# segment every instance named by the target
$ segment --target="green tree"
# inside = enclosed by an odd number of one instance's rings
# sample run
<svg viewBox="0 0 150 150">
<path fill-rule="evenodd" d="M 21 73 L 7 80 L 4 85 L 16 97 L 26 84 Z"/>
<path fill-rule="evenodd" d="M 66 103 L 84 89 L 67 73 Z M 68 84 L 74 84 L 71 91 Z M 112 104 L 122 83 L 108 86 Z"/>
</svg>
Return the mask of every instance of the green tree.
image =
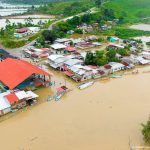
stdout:
<svg viewBox="0 0 150 150">
<path fill-rule="evenodd" d="M 25 20 L 25 24 L 28 26 L 34 25 L 33 24 L 33 19 L 29 17 L 30 18 L 26 18 Z"/>
<path fill-rule="evenodd" d="M 95 4 L 99 7 L 101 7 L 104 3 L 106 0 L 94 0 Z"/>
<path fill-rule="evenodd" d="M 115 49 L 111 49 L 111 47 L 107 52 L 108 61 L 111 62 L 118 62 L 119 60 L 116 56 L 117 53 Z"/>
<path fill-rule="evenodd" d="M 118 48 L 117 53 L 118 53 L 122 56 L 127 56 L 129 53 L 129 49 L 127 48 L 121 49 L 123 48 L 119 49 Z"/>
<path fill-rule="evenodd" d="M 91 15 L 89 13 L 84 15 L 81 17 L 82 22 L 86 23 L 90 23 L 91 19 Z"/>
<path fill-rule="evenodd" d="M 52 44 L 57 38 L 57 34 L 55 32 L 48 30 L 44 30 L 42 33 L 42 35 L 45 41 L 50 41 Z"/>
<path fill-rule="evenodd" d="M 82 22 L 81 21 L 81 17 L 77 16 L 73 17 L 73 18 L 68 20 L 67 22 L 73 26 L 75 27 L 81 24 Z"/>
<path fill-rule="evenodd" d="M 105 8 L 101 11 L 103 11 L 102 14 L 103 12 L 103 16 L 105 20 L 112 20 L 116 18 L 115 15 L 114 10 L 112 9 Z"/>
<path fill-rule="evenodd" d="M 85 64 L 88 65 L 94 65 L 95 64 L 94 60 L 95 62 L 95 57 L 93 53 L 91 52 L 87 52 L 85 60 Z"/>
<path fill-rule="evenodd" d="M 96 65 L 101 66 L 102 66 L 108 63 L 108 61 L 105 51 L 97 51 L 96 53 L 96 57 L 95 61 Z"/>
<path fill-rule="evenodd" d="M 65 32 L 65 33 L 70 30 L 72 29 L 69 23 L 67 22 L 61 22 L 57 24 L 57 29 L 59 29 L 61 31 Z"/>
<path fill-rule="evenodd" d="M 3 37 L 5 33 L 5 32 L 4 28 L 1 28 L 0 31 L 0 36 Z"/>
<path fill-rule="evenodd" d="M 10 25 L 11 23 L 9 19 L 6 19 L 5 23 L 7 24 L 5 25 Z"/>
</svg>

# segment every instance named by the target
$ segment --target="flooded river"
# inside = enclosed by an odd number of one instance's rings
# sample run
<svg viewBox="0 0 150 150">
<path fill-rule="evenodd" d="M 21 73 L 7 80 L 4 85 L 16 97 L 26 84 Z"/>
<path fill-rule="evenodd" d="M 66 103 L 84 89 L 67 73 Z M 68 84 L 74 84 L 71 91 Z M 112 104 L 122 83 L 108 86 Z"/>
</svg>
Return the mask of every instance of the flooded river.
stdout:
<svg viewBox="0 0 150 150">
<path fill-rule="evenodd" d="M 8 18 L 11 24 L 15 23 L 15 24 L 19 23 L 23 23 L 23 24 L 25 23 L 25 19 L 29 18 L 29 17 L 33 19 L 33 24 L 37 24 L 40 20 L 41 21 L 44 23 L 48 21 L 49 19 L 53 19 L 54 17 L 55 16 L 45 15 L 36 14 L 30 15 L 20 15 L 22 14 L 26 12 L 27 12 L 28 8 L 32 7 L 30 6 L 32 5 L 26 5 L 20 4 L 16 5 L 4 3 L 3 4 L 0 0 L 0 7 L 4 7 L 2 8 L 4 9 L 0 8 L 0 16 L 4 17 L 9 16 L 9 17 Z M 6 24 L 6 19 L 4 18 L 5 19 L 0 19 L 0 29 L 3 28 L 5 28 Z M 18 13 L 18 16 L 10 16 L 11 15 L 15 15 L 13 14 L 17 15 Z M 37 5 L 35 5 L 35 7 L 40 7 Z"/>
<path fill-rule="evenodd" d="M 74 84 L 67 84 L 73 88 L 73 91 L 67 94 L 64 98 L 57 102 L 54 101 L 50 102 L 45 102 L 32 108 L 29 111 L 23 112 L 5 121 L 0 123 L 0 149 L 5 150 L 54 150 L 129 150 L 129 138 L 132 145 L 143 145 L 143 142 L 141 132 L 141 123 L 145 122 L 148 118 L 150 113 L 150 96 L 149 92 L 150 86 L 150 73 L 141 73 L 145 70 L 150 70 L 150 67 L 145 67 L 144 69 L 140 68 L 138 75 L 124 75 L 123 78 L 106 80 L 107 81 L 98 81 L 91 87 L 82 91 L 77 89 Z M 44 93 L 47 94 L 47 89 Z M 43 90 L 41 94 L 44 94 Z"/>
<path fill-rule="evenodd" d="M 31 8 L 31 5 L 22 5 L 18 4 L 16 5 L 4 3 L 3 4 L 0 0 L 0 7 L 3 7 L 1 8 L 0 9 L 0 16 L 6 16 L 16 14 L 21 14 L 27 11 L 30 6 Z"/>
</svg>

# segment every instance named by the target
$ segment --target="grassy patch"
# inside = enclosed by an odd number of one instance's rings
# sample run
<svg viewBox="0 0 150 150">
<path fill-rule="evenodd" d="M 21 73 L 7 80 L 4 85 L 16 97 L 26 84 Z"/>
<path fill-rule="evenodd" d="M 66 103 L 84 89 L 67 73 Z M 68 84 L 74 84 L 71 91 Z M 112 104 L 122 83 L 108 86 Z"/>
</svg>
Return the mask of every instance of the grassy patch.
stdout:
<svg viewBox="0 0 150 150">
<path fill-rule="evenodd" d="M 118 36 L 119 38 L 126 39 L 139 36 L 149 36 L 150 35 L 150 31 L 146 31 L 131 29 L 122 28 L 118 28 L 116 29 L 115 30 L 115 36 Z"/>
<path fill-rule="evenodd" d="M 142 21 L 142 19 L 146 17 L 150 17 L 150 0 L 114 0 L 111 2 L 106 4 L 106 7 L 114 10 L 115 11 L 115 15 L 118 17 L 122 16 L 125 17 L 126 22 L 137 22 Z"/>
<path fill-rule="evenodd" d="M 26 41 L 24 40 L 12 40 L 6 39 L 8 40 L 3 40 L 2 43 L 5 48 L 16 48 L 24 46 L 26 43 Z"/>
</svg>

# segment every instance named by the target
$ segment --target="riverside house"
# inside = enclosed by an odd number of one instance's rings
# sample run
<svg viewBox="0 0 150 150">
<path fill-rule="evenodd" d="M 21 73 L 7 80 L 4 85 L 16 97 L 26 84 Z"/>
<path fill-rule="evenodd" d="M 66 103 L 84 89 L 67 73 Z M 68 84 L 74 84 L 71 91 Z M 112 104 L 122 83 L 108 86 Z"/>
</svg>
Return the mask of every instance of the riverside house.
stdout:
<svg viewBox="0 0 150 150">
<path fill-rule="evenodd" d="M 49 48 L 43 48 L 39 49 L 32 47 L 33 48 L 29 48 L 23 51 L 25 56 L 25 57 L 36 58 L 40 59 L 43 58 L 47 58 L 49 55 L 51 51 Z"/>
<path fill-rule="evenodd" d="M 77 82 L 83 81 L 94 78 L 94 79 L 102 77 L 101 76 L 101 72 L 97 67 L 93 66 L 76 65 L 75 65 L 74 65 L 70 67 L 69 68 L 67 72 L 64 72 L 66 75 L 70 77 Z"/>
<path fill-rule="evenodd" d="M 48 73 L 38 67 L 33 65 L 26 61 L 22 60 L 15 59 L 9 58 L 8 58 L 0 62 L 0 86 L 1 84 L 0 90 L 2 87 L 3 91 L 5 88 L 6 90 L 11 89 L 9 90 L 16 89 L 33 89 L 39 86 L 49 86 L 51 81 L 51 78 L 52 74 L 50 73 Z"/>
<path fill-rule="evenodd" d="M 5 96 L 9 94 L 10 93 L 8 90 L 7 92 L 1 93 L 0 94 L 0 116 L 8 113 L 11 111 L 11 106 L 8 100 L 4 98 L 6 97 Z"/>
<path fill-rule="evenodd" d="M 69 69 L 73 74 L 72 79 L 76 81 L 77 82 L 84 81 L 92 78 L 92 72 L 90 68 L 86 69 L 88 68 L 85 69 L 85 67 L 81 65 L 75 65 L 69 68 Z"/>
<path fill-rule="evenodd" d="M 28 105 L 31 105 L 38 97 L 38 95 L 31 91 L 12 91 L 14 90 L 10 91 L 8 89 L 8 91 L 1 93 L 0 94 L 0 116 L 4 115 L 10 112 L 14 109 L 19 109 L 24 107 Z"/>
<path fill-rule="evenodd" d="M 144 58 L 150 60 L 150 52 L 147 51 L 143 51 L 141 54 Z"/>
<path fill-rule="evenodd" d="M 55 42 L 56 43 L 62 44 L 68 46 L 70 46 L 70 44 L 72 40 L 71 39 L 63 38 L 61 39 L 56 39 Z"/>
<path fill-rule="evenodd" d="M 68 58 L 62 55 L 58 55 L 55 54 L 51 55 L 48 57 L 48 63 L 50 66 L 51 67 L 55 69 L 60 69 L 60 67 L 64 65 L 64 61 L 65 63 L 68 59 Z"/>
<path fill-rule="evenodd" d="M 39 32 L 40 30 L 40 28 L 38 27 L 25 27 L 27 28 L 22 28 L 16 29 L 15 34 L 14 32 L 14 37 L 18 38 L 22 38 L 28 36 Z"/>
<path fill-rule="evenodd" d="M 26 92 L 22 90 L 23 91 L 19 91 L 11 92 L 3 97 L 10 103 L 11 107 L 11 109 L 19 109 L 31 104 L 32 101 L 39 97 L 38 96 L 38 95 L 32 92 L 33 91 L 28 91 Z"/>
<path fill-rule="evenodd" d="M 113 73 L 119 71 L 124 70 L 125 66 L 123 64 L 115 62 L 110 62 L 109 65 L 111 66 L 110 71 L 110 73 Z"/>
<path fill-rule="evenodd" d="M 52 48 L 52 52 L 55 54 L 63 54 L 64 52 L 64 50 L 67 46 L 64 45 L 59 43 L 56 43 L 49 46 Z"/>
</svg>

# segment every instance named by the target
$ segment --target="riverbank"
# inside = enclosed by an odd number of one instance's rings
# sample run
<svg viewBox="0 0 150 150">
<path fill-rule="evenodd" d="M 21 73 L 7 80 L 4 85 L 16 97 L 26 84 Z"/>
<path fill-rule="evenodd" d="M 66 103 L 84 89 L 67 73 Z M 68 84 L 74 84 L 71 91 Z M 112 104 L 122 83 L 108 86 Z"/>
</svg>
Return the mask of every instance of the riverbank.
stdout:
<svg viewBox="0 0 150 150">
<path fill-rule="evenodd" d="M 25 14 L 13 16 L 5 16 L 1 18 L 4 19 L 25 19 L 29 18 L 34 19 L 53 19 L 57 18 L 53 15 L 47 15 L 35 13 L 36 14 Z"/>
<path fill-rule="evenodd" d="M 42 104 L 28 111 L 23 112 L 4 122 L 0 123 L 0 131 L 3 136 L 0 137 L 2 149 L 12 150 L 25 149 L 40 150 L 41 148 L 45 150 L 51 149 L 60 150 L 70 150 L 68 149 L 77 150 L 75 149 L 82 150 L 84 149 L 89 150 L 97 150 L 100 148 L 104 150 L 111 150 L 118 149 L 125 150 L 129 149 L 129 137 L 131 140 L 131 145 L 144 145 L 141 133 L 141 123 L 146 121 L 150 113 L 149 106 L 150 105 L 149 84 L 150 80 L 149 73 L 142 73 L 143 71 L 150 70 L 150 66 L 143 68 L 139 68 L 139 75 L 127 75 L 122 78 L 96 82 L 92 87 L 81 91 L 76 89 L 66 95 L 61 101 L 55 102 L 56 101 L 42 103 Z M 15 134 L 15 141 L 12 140 Z M 6 144 L 8 140 L 10 144 Z"/>
</svg>

